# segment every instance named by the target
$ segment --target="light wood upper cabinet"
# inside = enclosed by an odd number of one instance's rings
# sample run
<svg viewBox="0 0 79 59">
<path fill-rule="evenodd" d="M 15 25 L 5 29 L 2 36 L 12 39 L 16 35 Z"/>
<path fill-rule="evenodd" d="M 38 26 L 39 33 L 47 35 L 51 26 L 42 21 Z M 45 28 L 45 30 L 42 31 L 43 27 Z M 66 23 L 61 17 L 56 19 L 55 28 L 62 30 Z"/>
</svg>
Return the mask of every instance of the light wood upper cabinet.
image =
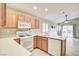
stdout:
<svg viewBox="0 0 79 59">
<path fill-rule="evenodd" d="M 31 24 L 31 16 L 27 15 L 25 15 L 25 20 L 26 22 L 30 22 Z"/>
<path fill-rule="evenodd" d="M 34 29 L 39 29 L 40 27 L 40 23 L 39 19 L 31 19 L 31 28 Z"/>
<path fill-rule="evenodd" d="M 21 21 L 25 21 L 25 16 L 21 14 L 18 14 L 17 17 L 17 19 Z"/>
<path fill-rule="evenodd" d="M 38 18 L 33 19 L 32 16 L 25 14 L 17 12 L 13 11 L 15 12 L 11 12 L 11 10 L 9 13 L 9 9 L 6 15 L 6 26 L 4 27 L 11 28 L 16 28 L 18 25 L 18 21 L 24 21 L 30 24 L 31 27 L 29 28 L 34 29 L 39 29 L 40 27 L 40 22 Z"/>
<path fill-rule="evenodd" d="M 5 25 L 6 17 L 6 4 L 4 3 L 0 3 L 0 26 L 4 26 Z"/>
<path fill-rule="evenodd" d="M 40 23 L 39 19 L 35 19 L 35 28 L 38 29 L 40 28 Z"/>
<path fill-rule="evenodd" d="M 9 28 L 16 28 L 17 26 L 17 15 L 16 14 L 8 13 L 7 12 L 6 19 L 6 26 L 4 27 Z"/>
<path fill-rule="evenodd" d="M 35 29 L 35 20 L 33 19 L 31 19 L 31 28 L 34 29 Z"/>
</svg>

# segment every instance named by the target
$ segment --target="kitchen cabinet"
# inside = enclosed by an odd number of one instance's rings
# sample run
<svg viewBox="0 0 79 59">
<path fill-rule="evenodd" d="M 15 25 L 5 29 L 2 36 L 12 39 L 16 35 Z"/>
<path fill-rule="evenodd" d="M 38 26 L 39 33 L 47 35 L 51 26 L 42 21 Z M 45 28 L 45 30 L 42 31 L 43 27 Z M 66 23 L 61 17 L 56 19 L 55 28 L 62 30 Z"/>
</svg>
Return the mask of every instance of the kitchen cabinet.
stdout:
<svg viewBox="0 0 79 59">
<path fill-rule="evenodd" d="M 35 28 L 38 29 L 40 28 L 40 21 L 37 17 L 35 20 Z"/>
<path fill-rule="evenodd" d="M 40 36 L 36 36 L 34 37 L 34 41 L 33 45 L 34 43 L 34 48 L 38 48 L 46 52 L 48 52 L 48 38 Z"/>
<path fill-rule="evenodd" d="M 6 3 L 0 3 L 0 26 L 4 26 L 6 23 L 5 24 L 6 20 Z"/>
<path fill-rule="evenodd" d="M 34 29 L 35 29 L 35 20 L 33 19 L 31 19 L 31 28 Z"/>
<path fill-rule="evenodd" d="M 31 23 L 31 16 L 29 15 L 25 15 L 25 21 Z"/>
<path fill-rule="evenodd" d="M 5 27 L 8 28 L 16 28 L 17 26 L 17 15 L 13 13 L 7 13 L 6 16 L 6 23 Z"/>
<path fill-rule="evenodd" d="M 25 16 L 21 14 L 17 14 L 17 19 L 20 21 L 25 21 Z"/>
<path fill-rule="evenodd" d="M 42 46 L 41 48 L 42 40 L 40 36 L 34 36 L 33 43 L 33 47 L 36 48 L 40 48 L 41 50 Z"/>
<path fill-rule="evenodd" d="M 15 38 L 17 39 L 13 39 L 19 44 L 20 44 L 20 38 Z"/>
<path fill-rule="evenodd" d="M 34 49 L 37 48 L 37 42 L 38 36 L 34 36 L 33 39 L 33 47 Z"/>
<path fill-rule="evenodd" d="M 36 42 L 37 48 L 43 49 L 42 48 L 42 39 L 39 35 L 36 40 Z"/>
<path fill-rule="evenodd" d="M 39 29 L 40 27 L 40 23 L 39 19 L 34 18 L 36 19 L 31 19 L 31 28 L 34 29 Z"/>
<path fill-rule="evenodd" d="M 48 53 L 55 56 L 64 56 L 65 54 L 65 44 L 64 46 L 65 42 L 64 40 L 62 41 L 63 40 L 52 39 L 48 39 Z M 62 45 L 62 43 L 63 43 L 63 44 Z"/>
<path fill-rule="evenodd" d="M 33 29 L 39 29 L 40 27 L 40 23 L 39 19 L 32 19 L 31 16 L 25 15 L 18 15 L 18 20 L 20 21 L 24 21 L 28 23 L 29 25 L 30 23 L 30 28 Z"/>
<path fill-rule="evenodd" d="M 46 52 L 48 52 L 48 38 L 46 37 L 42 37 L 42 50 Z"/>
<path fill-rule="evenodd" d="M 29 28 L 30 30 L 31 26 L 30 16 L 26 15 L 18 15 L 18 28 L 23 29 L 25 29 Z"/>
</svg>

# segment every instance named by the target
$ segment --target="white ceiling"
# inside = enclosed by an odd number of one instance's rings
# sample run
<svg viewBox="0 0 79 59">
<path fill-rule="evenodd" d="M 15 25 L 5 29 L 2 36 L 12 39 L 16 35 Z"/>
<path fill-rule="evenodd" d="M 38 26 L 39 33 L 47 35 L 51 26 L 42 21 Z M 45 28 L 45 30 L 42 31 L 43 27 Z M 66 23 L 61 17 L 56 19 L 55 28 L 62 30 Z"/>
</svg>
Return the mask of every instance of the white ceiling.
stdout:
<svg viewBox="0 0 79 59">
<path fill-rule="evenodd" d="M 73 3 L 67 4 L 69 3 L 62 3 L 64 4 L 60 3 L 15 3 L 17 4 L 13 3 L 11 3 L 10 2 L 9 7 L 17 9 L 22 11 L 27 12 L 33 15 L 46 19 L 50 21 L 54 22 L 58 23 L 56 22 L 61 22 L 65 20 L 65 16 L 64 15 L 59 12 L 61 11 L 65 11 L 68 15 L 68 19 L 71 19 L 79 17 L 79 4 L 77 3 Z M 38 8 L 35 12 L 34 8 L 33 10 L 33 6 L 37 6 Z M 43 9 L 48 8 L 48 12 L 43 11 L 45 10 Z"/>
</svg>

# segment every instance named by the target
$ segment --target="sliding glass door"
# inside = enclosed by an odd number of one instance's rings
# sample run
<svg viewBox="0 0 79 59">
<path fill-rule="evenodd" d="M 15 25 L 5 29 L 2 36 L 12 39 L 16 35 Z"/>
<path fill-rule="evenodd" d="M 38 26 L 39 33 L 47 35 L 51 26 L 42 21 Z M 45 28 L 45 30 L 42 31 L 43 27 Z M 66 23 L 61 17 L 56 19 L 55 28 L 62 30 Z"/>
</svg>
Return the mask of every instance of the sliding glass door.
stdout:
<svg viewBox="0 0 79 59">
<path fill-rule="evenodd" d="M 73 25 L 63 25 L 62 32 L 62 36 L 63 36 L 67 38 L 72 38 L 73 36 Z"/>
</svg>

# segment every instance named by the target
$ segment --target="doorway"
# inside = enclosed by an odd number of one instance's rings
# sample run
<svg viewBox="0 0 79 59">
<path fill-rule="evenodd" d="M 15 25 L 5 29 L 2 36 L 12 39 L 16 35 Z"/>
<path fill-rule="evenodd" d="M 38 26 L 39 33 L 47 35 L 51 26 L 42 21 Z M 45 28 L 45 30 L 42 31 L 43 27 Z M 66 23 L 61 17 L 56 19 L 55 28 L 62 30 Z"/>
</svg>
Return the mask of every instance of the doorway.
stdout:
<svg viewBox="0 0 79 59">
<path fill-rule="evenodd" d="M 66 37 L 67 38 L 73 38 L 73 25 L 63 25 L 62 32 L 62 36 Z"/>
</svg>

